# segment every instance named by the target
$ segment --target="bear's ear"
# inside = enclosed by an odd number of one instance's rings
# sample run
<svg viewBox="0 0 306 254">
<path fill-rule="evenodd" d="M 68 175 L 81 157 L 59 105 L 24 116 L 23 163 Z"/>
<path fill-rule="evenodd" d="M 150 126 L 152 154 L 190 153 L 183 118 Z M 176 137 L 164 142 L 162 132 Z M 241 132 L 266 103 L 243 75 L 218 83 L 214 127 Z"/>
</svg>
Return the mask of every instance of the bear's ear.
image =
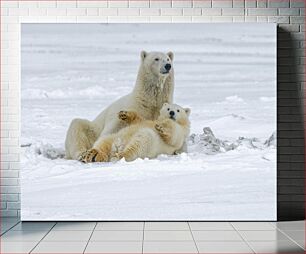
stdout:
<svg viewBox="0 0 306 254">
<path fill-rule="evenodd" d="M 141 51 L 141 60 L 143 61 L 147 55 L 148 53 L 145 51 Z"/>
<path fill-rule="evenodd" d="M 166 102 L 162 105 L 165 106 L 170 105 Z"/>
<path fill-rule="evenodd" d="M 173 52 L 169 51 L 171 52 L 168 52 L 167 54 L 172 61 L 173 61 L 174 56 Z"/>
<path fill-rule="evenodd" d="M 188 117 L 190 115 L 191 109 L 190 108 L 186 108 L 184 109 Z"/>
</svg>

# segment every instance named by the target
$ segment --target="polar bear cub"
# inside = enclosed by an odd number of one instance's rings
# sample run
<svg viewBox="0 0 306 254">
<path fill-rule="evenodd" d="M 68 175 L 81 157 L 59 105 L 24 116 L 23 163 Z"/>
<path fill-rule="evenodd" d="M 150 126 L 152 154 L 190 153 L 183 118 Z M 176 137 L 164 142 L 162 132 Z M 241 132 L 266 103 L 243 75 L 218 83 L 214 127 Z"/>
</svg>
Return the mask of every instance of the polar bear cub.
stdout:
<svg viewBox="0 0 306 254">
<path fill-rule="evenodd" d="M 118 133 L 107 136 L 96 146 L 80 156 L 79 160 L 86 163 L 91 162 L 105 162 L 118 160 L 124 157 L 126 161 L 132 161 L 138 158 L 154 158 L 161 154 L 173 155 L 176 151 L 181 149 L 189 134 L 190 128 L 189 116 L 190 112 L 190 108 L 182 108 L 181 106 L 174 104 L 164 103 L 160 111 L 160 115 L 157 120 L 153 121 L 144 119 L 135 112 L 133 111 L 120 111 L 117 118 L 129 125 L 118 132 Z"/>
</svg>

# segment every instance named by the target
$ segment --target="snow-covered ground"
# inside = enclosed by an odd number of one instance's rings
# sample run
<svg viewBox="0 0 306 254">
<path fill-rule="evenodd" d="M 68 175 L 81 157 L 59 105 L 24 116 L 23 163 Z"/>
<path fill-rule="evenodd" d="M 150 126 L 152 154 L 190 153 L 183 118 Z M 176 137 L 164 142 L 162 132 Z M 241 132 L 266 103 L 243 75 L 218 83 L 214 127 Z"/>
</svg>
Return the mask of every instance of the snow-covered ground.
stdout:
<svg viewBox="0 0 306 254">
<path fill-rule="evenodd" d="M 21 89 L 22 111 L 21 163 L 22 209 L 22 220 L 276 220 L 276 152 L 275 137 L 267 141 L 276 130 L 276 28 L 273 24 L 22 24 L 22 85 Z M 135 81 L 140 59 L 140 50 L 174 51 L 175 85 L 175 103 L 191 108 L 191 136 L 188 142 L 189 153 L 176 156 L 162 156 L 153 160 L 137 160 L 133 162 L 102 163 L 84 164 L 63 159 L 65 134 L 71 120 L 76 117 L 92 119 L 104 108 L 117 98 L 131 91 Z"/>
</svg>

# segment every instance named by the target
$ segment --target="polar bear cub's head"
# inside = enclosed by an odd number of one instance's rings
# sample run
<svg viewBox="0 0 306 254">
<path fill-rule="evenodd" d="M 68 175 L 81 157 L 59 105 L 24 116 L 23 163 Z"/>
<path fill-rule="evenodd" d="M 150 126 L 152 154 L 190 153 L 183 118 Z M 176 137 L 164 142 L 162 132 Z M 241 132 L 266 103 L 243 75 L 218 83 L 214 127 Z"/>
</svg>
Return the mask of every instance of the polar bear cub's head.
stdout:
<svg viewBox="0 0 306 254">
<path fill-rule="evenodd" d="M 159 119 L 166 119 L 168 118 L 173 120 L 179 123 L 180 124 L 189 124 L 189 122 L 190 108 L 184 108 L 176 104 L 174 104 L 164 103 L 160 111 L 160 114 Z"/>
<path fill-rule="evenodd" d="M 142 64 L 145 68 L 149 72 L 159 76 L 162 75 L 162 76 L 166 76 L 173 71 L 173 57 L 174 57 L 172 52 L 168 52 L 167 54 L 160 52 L 150 52 L 142 51 L 141 54 L 141 58 Z"/>
</svg>

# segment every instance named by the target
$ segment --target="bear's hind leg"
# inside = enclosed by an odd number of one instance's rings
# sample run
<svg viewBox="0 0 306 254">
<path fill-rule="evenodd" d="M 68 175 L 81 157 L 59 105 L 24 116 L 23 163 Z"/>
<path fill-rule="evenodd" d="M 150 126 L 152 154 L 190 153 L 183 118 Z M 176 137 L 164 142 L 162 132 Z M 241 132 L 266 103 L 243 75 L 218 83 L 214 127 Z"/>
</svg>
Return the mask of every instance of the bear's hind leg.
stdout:
<svg viewBox="0 0 306 254">
<path fill-rule="evenodd" d="M 102 139 L 100 143 L 95 145 L 94 148 L 90 149 L 82 154 L 79 159 L 81 161 L 85 163 L 94 162 L 108 162 L 110 159 L 110 155 L 112 151 L 113 139 L 114 141 L 113 135 L 111 135 Z"/>
<path fill-rule="evenodd" d="M 81 154 L 90 149 L 98 137 L 97 129 L 93 123 L 87 120 L 83 119 L 74 119 L 71 123 L 67 132 L 65 143 L 66 158 L 69 159 L 73 159 L 77 160 Z"/>
<path fill-rule="evenodd" d="M 125 148 L 122 152 L 118 153 L 118 159 L 125 158 L 126 161 L 132 161 L 138 158 L 144 158 L 149 157 L 149 152 L 151 148 L 151 134 L 144 130 L 143 131 L 135 135 L 131 140 L 126 146 Z"/>
</svg>

